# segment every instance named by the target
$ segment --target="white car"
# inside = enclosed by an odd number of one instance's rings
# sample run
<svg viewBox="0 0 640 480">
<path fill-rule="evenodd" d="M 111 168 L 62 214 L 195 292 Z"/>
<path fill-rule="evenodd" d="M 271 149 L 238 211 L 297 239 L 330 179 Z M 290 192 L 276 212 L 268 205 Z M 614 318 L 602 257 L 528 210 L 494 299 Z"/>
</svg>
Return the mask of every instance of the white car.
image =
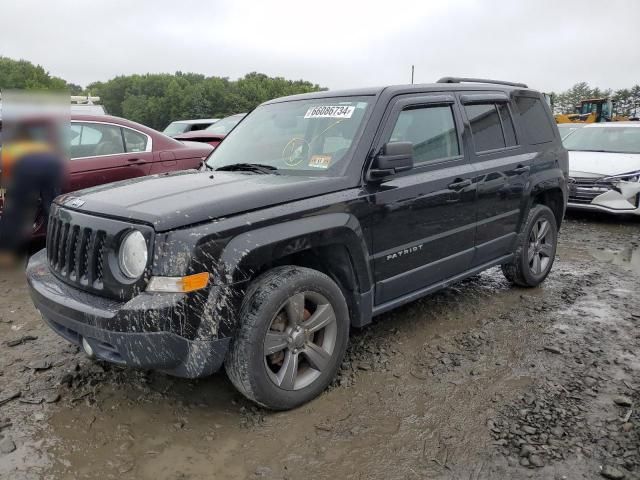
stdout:
<svg viewBox="0 0 640 480">
<path fill-rule="evenodd" d="M 179 120 L 170 123 L 162 132 L 166 135 L 173 137 L 187 132 L 203 130 L 209 127 L 218 121 L 220 118 L 209 118 L 207 119 Z"/>
<path fill-rule="evenodd" d="M 590 124 L 573 132 L 562 141 L 569 154 L 569 197 L 568 208 L 595 210 L 616 214 L 633 214 L 640 215 L 640 122 L 612 122 Z"/>
<path fill-rule="evenodd" d="M 576 123 L 562 123 L 557 125 L 561 138 L 563 142 L 566 137 L 574 132 L 574 131 L 587 125 L 588 124 Z"/>
</svg>

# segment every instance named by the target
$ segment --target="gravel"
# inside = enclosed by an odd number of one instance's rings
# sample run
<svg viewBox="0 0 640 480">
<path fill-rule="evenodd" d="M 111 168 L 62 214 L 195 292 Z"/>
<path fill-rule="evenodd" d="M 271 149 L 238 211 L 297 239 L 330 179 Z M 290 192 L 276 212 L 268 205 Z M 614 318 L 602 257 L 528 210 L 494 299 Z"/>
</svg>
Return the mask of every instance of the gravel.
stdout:
<svg viewBox="0 0 640 480">
<path fill-rule="evenodd" d="M 16 446 L 11 436 L 6 436 L 0 440 L 0 453 L 4 454 L 8 454 L 13 452 L 16 450 Z"/>
</svg>

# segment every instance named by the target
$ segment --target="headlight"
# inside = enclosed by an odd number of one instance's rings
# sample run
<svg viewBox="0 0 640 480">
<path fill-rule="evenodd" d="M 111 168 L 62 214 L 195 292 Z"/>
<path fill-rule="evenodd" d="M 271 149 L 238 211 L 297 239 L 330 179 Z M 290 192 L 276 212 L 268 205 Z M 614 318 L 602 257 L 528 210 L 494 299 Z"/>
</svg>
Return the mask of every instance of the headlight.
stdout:
<svg viewBox="0 0 640 480">
<path fill-rule="evenodd" d="M 635 172 L 631 172 L 629 173 L 616 175 L 603 178 L 604 181 L 620 181 L 636 182 L 640 182 L 640 170 Z"/>
<path fill-rule="evenodd" d="M 121 243 L 118 256 L 119 265 L 122 272 L 125 276 L 131 279 L 139 278 L 143 274 L 147 264 L 148 258 L 148 251 L 146 241 L 141 232 L 137 230 L 133 230 L 125 236 Z"/>
</svg>

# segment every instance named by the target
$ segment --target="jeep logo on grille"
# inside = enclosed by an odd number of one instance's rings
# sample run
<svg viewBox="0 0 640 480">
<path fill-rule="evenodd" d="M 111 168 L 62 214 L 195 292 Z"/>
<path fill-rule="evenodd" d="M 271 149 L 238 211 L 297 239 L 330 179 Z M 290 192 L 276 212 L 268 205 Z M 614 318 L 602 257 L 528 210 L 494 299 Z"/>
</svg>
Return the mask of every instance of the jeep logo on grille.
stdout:
<svg viewBox="0 0 640 480">
<path fill-rule="evenodd" d="M 76 197 L 71 197 L 64 203 L 68 206 L 74 208 L 78 208 L 82 207 L 85 203 L 85 201 L 80 198 Z"/>
</svg>

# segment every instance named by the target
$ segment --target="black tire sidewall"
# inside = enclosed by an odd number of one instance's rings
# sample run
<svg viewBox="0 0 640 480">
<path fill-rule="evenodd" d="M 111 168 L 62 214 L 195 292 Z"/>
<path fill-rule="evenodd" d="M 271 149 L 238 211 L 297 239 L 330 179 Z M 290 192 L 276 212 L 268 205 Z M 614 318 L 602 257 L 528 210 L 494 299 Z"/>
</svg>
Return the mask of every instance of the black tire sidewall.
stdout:
<svg viewBox="0 0 640 480">
<path fill-rule="evenodd" d="M 254 395 L 259 403 L 273 409 L 290 409 L 305 403 L 319 395 L 329 384 L 335 376 L 344 356 L 348 342 L 349 328 L 349 315 L 347 305 L 341 290 L 329 277 L 317 271 L 299 267 L 284 267 L 280 273 L 289 278 L 275 288 L 270 288 L 268 296 L 261 290 L 267 286 L 259 284 L 246 304 L 250 308 L 241 310 L 241 315 L 253 315 L 251 331 L 245 333 L 253 346 L 243 352 L 247 356 L 249 381 Z M 263 341 L 273 319 L 287 300 L 294 295 L 306 291 L 313 291 L 321 294 L 330 302 L 336 315 L 337 329 L 336 343 L 330 364 L 313 383 L 299 390 L 290 391 L 282 389 L 273 383 L 266 370 L 263 353 Z"/>
<path fill-rule="evenodd" d="M 556 220 L 552 211 L 547 207 L 543 205 L 534 206 L 525 229 L 520 250 L 520 258 L 516 260 L 520 263 L 520 270 L 527 285 L 532 286 L 536 286 L 543 282 L 551 271 L 555 259 L 558 241 L 558 232 Z M 552 246 L 553 252 L 548 265 L 546 269 L 537 275 L 532 272 L 529 266 L 528 258 L 529 238 L 532 230 L 536 222 L 542 218 L 546 219 L 549 223 L 550 227 L 550 231 L 553 235 L 553 242 Z"/>
</svg>

